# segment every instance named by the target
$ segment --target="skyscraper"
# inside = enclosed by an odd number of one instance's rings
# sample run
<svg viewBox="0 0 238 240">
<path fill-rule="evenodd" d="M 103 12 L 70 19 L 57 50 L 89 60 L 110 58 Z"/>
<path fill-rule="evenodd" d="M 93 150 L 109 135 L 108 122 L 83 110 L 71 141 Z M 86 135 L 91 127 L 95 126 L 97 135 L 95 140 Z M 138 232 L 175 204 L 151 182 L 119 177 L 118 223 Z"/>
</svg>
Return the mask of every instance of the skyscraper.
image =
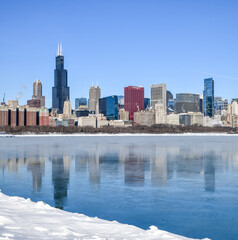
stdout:
<svg viewBox="0 0 238 240">
<path fill-rule="evenodd" d="M 124 107 L 126 111 L 129 111 L 129 116 L 130 120 L 134 121 L 134 112 L 144 110 L 144 88 L 140 86 L 129 86 L 124 88 Z"/>
<path fill-rule="evenodd" d="M 99 101 L 99 112 L 100 114 L 104 114 L 105 117 L 106 115 L 107 110 L 106 103 L 106 97 L 102 98 L 100 98 Z"/>
<path fill-rule="evenodd" d="M 69 89 L 67 81 L 67 70 L 64 69 L 64 56 L 62 56 L 62 44 L 58 45 L 58 53 L 56 57 L 56 68 L 54 71 L 54 86 L 52 89 L 52 108 L 56 108 L 58 109 L 58 113 L 62 113 L 63 111 L 64 101 L 69 100 L 70 98 L 69 93 Z"/>
<path fill-rule="evenodd" d="M 214 80 L 211 78 L 207 78 L 209 79 L 204 79 L 204 86 L 203 99 L 203 103 L 204 109 L 203 107 L 204 115 L 205 116 L 213 117 L 214 115 Z"/>
<path fill-rule="evenodd" d="M 103 115 L 106 116 L 108 120 L 117 120 L 118 118 L 118 96 L 117 96 L 113 95 L 115 96 L 110 96 L 102 98 L 99 99 L 99 113 L 105 114 Z"/>
<path fill-rule="evenodd" d="M 159 101 L 155 104 L 155 124 L 166 124 L 167 122 L 167 112 L 166 105 L 161 101 L 163 100 Z"/>
<path fill-rule="evenodd" d="M 75 109 L 78 109 L 80 107 L 78 106 L 85 105 L 87 106 L 87 98 L 76 98 L 75 101 Z"/>
<path fill-rule="evenodd" d="M 150 107 L 150 98 L 144 98 L 144 109 L 146 109 Z"/>
<path fill-rule="evenodd" d="M 118 118 L 118 96 L 110 96 L 106 98 L 106 104 L 107 110 L 106 115 L 108 120 L 117 120 Z"/>
<path fill-rule="evenodd" d="M 91 86 L 90 90 L 89 91 L 89 110 L 96 113 L 97 111 L 98 113 L 99 98 L 101 98 L 101 91 L 99 87 L 97 86 Z"/>
<path fill-rule="evenodd" d="M 71 102 L 69 100 L 67 100 L 65 101 L 64 102 L 63 114 L 66 116 L 64 117 L 70 118 L 71 114 Z"/>
<path fill-rule="evenodd" d="M 41 107 L 45 107 L 45 96 L 42 96 L 42 82 L 41 84 L 40 80 L 36 80 L 33 84 L 33 92 L 32 99 L 39 99 L 40 101 L 40 105 Z"/>
<path fill-rule="evenodd" d="M 159 102 L 163 104 L 164 109 L 167 109 L 167 95 L 166 84 L 158 84 L 156 85 L 152 85 L 151 88 L 151 107 L 154 108 L 155 108 L 155 104 Z"/>
<path fill-rule="evenodd" d="M 185 93 L 180 93 L 176 94 L 176 100 L 175 107 L 176 113 L 182 113 L 195 112 L 199 112 L 200 110 L 200 99 L 199 94 Z"/>
<path fill-rule="evenodd" d="M 227 111 L 228 109 L 228 100 L 226 99 L 222 99 L 222 97 L 215 97 L 214 100 L 214 113 L 218 115 L 223 115 L 224 111 Z"/>
</svg>

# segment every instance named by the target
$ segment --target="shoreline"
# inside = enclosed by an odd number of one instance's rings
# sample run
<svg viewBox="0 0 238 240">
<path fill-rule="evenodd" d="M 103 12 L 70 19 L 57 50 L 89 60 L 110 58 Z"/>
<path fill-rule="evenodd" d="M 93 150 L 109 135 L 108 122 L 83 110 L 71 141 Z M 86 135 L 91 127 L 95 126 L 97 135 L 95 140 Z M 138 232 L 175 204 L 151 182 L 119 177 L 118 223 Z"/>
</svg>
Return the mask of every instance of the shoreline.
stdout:
<svg viewBox="0 0 238 240">
<path fill-rule="evenodd" d="M 237 138 L 238 134 L 222 133 L 212 133 L 208 132 L 206 133 L 160 133 L 162 134 L 156 133 L 69 133 L 32 133 L 12 134 L 0 134 L 0 138 L 11 137 L 160 137 L 158 136 L 165 137 L 209 137 L 216 136 L 227 137 L 232 136 Z"/>
</svg>

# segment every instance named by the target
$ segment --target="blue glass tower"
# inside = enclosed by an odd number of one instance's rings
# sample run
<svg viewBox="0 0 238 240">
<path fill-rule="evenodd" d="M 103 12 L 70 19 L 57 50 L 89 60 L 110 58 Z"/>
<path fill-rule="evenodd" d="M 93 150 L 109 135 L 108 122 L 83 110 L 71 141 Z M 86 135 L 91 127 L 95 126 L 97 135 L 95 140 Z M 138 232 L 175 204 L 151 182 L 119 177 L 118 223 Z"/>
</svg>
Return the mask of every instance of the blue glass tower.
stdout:
<svg viewBox="0 0 238 240">
<path fill-rule="evenodd" d="M 87 105 L 87 98 L 76 98 L 75 101 L 75 109 L 79 109 L 77 108 L 81 105 Z"/>
<path fill-rule="evenodd" d="M 150 107 L 150 98 L 144 98 L 144 109 L 146 109 Z"/>
<path fill-rule="evenodd" d="M 70 99 L 69 93 L 69 89 L 67 81 L 67 71 L 68 70 L 64 69 L 64 56 L 62 56 L 62 48 L 61 43 L 59 47 L 58 45 L 58 54 L 56 57 L 56 68 L 54 71 L 54 86 L 52 89 L 52 108 L 56 108 L 58 109 L 58 113 L 63 113 L 63 109 L 64 103 L 65 100 Z"/>
<path fill-rule="evenodd" d="M 104 114 L 105 117 L 106 115 L 106 97 L 102 98 L 100 98 L 99 101 L 99 113 Z"/>
<path fill-rule="evenodd" d="M 106 98 L 106 115 L 108 120 L 117 120 L 118 118 L 118 96 L 110 96 Z"/>
<path fill-rule="evenodd" d="M 118 118 L 118 96 L 108 96 L 110 97 L 106 97 L 99 99 L 99 113 L 105 114 L 103 115 L 106 116 L 108 120 L 117 120 Z"/>
<path fill-rule="evenodd" d="M 204 116 L 214 117 L 214 80 L 211 78 L 207 78 L 209 79 L 204 79 L 204 83 L 203 100 Z"/>
</svg>

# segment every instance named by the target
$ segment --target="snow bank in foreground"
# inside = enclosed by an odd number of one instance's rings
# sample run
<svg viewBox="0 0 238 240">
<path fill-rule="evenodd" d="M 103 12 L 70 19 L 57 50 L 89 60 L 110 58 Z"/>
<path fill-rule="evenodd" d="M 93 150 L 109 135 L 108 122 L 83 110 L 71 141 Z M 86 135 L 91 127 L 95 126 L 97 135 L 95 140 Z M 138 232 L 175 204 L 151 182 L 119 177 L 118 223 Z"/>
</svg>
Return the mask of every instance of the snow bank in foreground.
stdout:
<svg viewBox="0 0 238 240">
<path fill-rule="evenodd" d="M 29 239 L 34 240 L 41 239 L 58 239 L 56 240 L 65 239 L 69 240 L 72 239 L 116 239 L 120 240 L 125 239 L 140 239 L 175 240 L 184 240 L 189 238 L 187 238 L 159 230 L 152 225 L 149 230 L 144 230 L 131 225 L 121 224 L 115 221 L 107 221 L 96 218 L 91 218 L 81 214 L 72 213 L 53 208 L 42 202 L 33 203 L 30 199 L 26 199 L 18 197 L 10 197 L 5 195 L 0 192 L 0 240 L 20 239 L 25 240 Z"/>
</svg>

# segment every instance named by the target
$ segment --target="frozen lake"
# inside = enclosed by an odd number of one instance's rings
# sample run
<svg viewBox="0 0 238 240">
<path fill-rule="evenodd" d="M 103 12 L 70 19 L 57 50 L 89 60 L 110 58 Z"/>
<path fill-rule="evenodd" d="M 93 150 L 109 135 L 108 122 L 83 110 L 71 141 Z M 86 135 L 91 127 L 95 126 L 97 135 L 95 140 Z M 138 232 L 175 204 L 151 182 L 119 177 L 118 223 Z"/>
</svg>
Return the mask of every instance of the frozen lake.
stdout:
<svg viewBox="0 0 238 240">
<path fill-rule="evenodd" d="M 191 238 L 203 238 L 207 237 L 216 240 L 234 240 L 238 238 L 238 136 L 100 136 L 61 136 L 56 137 L 24 137 L 6 138 L 0 137 L 0 188 L 4 194 L 29 198 L 34 201 L 44 201 L 52 206 L 73 212 L 82 213 L 89 216 L 131 224 L 146 229 L 153 224 L 160 229 Z"/>
</svg>

